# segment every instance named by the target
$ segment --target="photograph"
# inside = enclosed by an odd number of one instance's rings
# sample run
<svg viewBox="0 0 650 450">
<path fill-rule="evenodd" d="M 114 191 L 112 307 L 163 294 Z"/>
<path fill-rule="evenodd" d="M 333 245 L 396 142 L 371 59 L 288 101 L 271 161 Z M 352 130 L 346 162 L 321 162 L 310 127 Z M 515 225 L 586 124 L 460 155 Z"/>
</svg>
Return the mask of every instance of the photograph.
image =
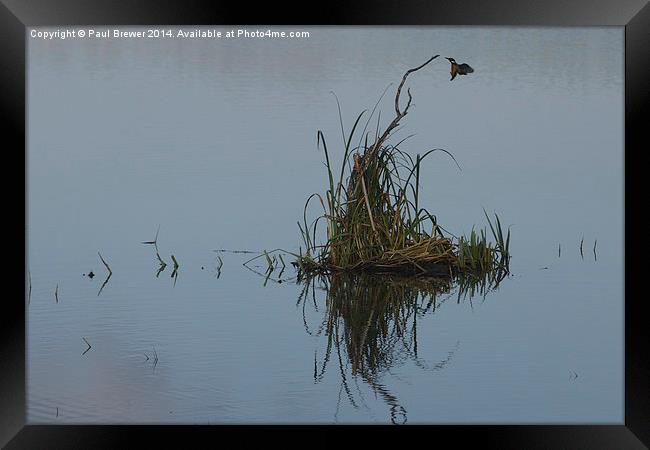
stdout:
<svg viewBox="0 0 650 450">
<path fill-rule="evenodd" d="M 256 25 L 32 25 L 25 27 L 25 404 L 27 425 L 406 424 L 449 425 L 626 425 L 625 255 L 626 35 L 624 26 Z"/>
</svg>

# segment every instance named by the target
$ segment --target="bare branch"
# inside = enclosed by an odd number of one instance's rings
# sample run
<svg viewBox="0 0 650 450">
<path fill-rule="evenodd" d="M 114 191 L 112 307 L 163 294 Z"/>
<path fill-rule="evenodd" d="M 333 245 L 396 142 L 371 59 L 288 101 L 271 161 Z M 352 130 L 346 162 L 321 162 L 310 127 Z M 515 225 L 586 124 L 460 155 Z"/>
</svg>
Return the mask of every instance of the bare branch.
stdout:
<svg viewBox="0 0 650 450">
<path fill-rule="evenodd" d="M 435 55 L 418 67 L 408 70 L 404 75 L 396 93 L 395 102 L 395 108 L 396 116 L 393 120 L 387 127 L 381 137 L 375 141 L 370 151 L 371 154 L 379 148 L 387 138 L 393 129 L 397 127 L 400 121 L 407 113 L 412 101 L 412 96 L 409 89 L 407 89 L 408 99 L 407 105 L 402 112 L 400 112 L 399 103 L 401 91 L 407 79 L 410 74 L 421 69 L 439 56 L 440 55 Z"/>
<path fill-rule="evenodd" d="M 404 112 L 405 113 L 400 113 L 399 106 L 399 99 L 402 87 L 405 83 L 408 76 L 412 73 L 421 69 L 427 65 L 432 61 L 440 55 L 435 55 L 421 65 L 415 68 L 409 70 L 405 73 L 399 86 L 398 87 L 395 100 L 395 110 L 397 116 L 405 116 L 407 107 Z"/>
</svg>

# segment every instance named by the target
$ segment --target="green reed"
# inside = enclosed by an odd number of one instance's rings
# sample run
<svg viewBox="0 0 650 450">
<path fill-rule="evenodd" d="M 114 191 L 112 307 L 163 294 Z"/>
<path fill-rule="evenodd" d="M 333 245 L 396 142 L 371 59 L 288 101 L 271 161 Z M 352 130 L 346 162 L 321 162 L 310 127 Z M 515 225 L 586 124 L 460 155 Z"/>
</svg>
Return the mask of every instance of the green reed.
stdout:
<svg viewBox="0 0 650 450">
<path fill-rule="evenodd" d="M 409 88 L 406 107 L 400 108 L 400 94 L 408 76 L 433 61 L 437 55 L 423 64 L 406 72 L 397 90 L 395 100 L 395 117 L 384 130 L 380 130 L 378 117 L 375 132 L 368 131 L 368 127 L 375 114 L 379 100 L 371 112 L 364 111 L 357 116 L 349 133 L 344 133 L 340 105 L 337 98 L 343 141 L 343 157 L 339 170 L 335 169 L 324 134 L 319 130 L 317 134 L 317 145 L 324 153 L 328 184 L 325 195 L 312 194 L 305 203 L 302 223 L 298 223 L 305 250 L 300 252 L 294 265 L 303 273 L 325 273 L 343 271 L 405 272 L 414 274 L 433 273 L 453 273 L 459 271 L 507 270 L 510 256 L 509 249 L 510 231 L 505 237 L 499 218 L 495 213 L 495 223 L 485 214 L 495 242 L 488 242 L 485 230 L 474 231 L 467 237 L 454 238 L 446 235 L 435 216 L 420 204 L 421 163 L 433 152 L 443 152 L 460 167 L 452 154 L 445 149 L 433 148 L 413 157 L 401 148 L 408 137 L 394 144 L 388 142 L 411 106 L 412 98 Z M 316 200 L 323 212 L 315 220 L 308 222 L 307 209 Z M 317 244 L 317 231 L 323 222 L 325 226 L 327 239 L 324 244 Z M 365 125 L 361 130 L 362 120 L 366 114 Z"/>
</svg>

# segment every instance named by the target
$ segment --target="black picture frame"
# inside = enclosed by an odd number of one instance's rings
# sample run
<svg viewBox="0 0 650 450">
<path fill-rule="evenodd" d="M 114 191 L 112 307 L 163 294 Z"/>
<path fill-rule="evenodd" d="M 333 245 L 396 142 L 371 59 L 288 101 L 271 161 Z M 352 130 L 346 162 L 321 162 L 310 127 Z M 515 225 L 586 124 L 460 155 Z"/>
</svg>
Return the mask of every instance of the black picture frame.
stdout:
<svg viewBox="0 0 650 450">
<path fill-rule="evenodd" d="M 26 188 L 27 172 L 13 169 L 25 163 L 25 119 L 26 27 L 83 24 L 147 25 L 160 24 L 193 25 L 260 24 L 275 25 L 466 25 L 569 26 L 625 26 L 625 323 L 625 424 L 613 426 L 569 425 L 511 426 L 444 426 L 418 427 L 437 442 L 450 437 L 456 444 L 476 443 L 483 447 L 514 448 L 588 448 L 619 449 L 646 448 L 650 443 L 650 379 L 644 296 L 637 295 L 640 278 L 632 275 L 641 264 L 632 261 L 640 243 L 631 243 L 631 236 L 646 237 L 641 228 L 643 221 L 634 219 L 632 214 L 647 202 L 633 200 L 635 193 L 641 192 L 638 171 L 643 170 L 638 159 L 643 152 L 645 120 L 649 107 L 650 6 L 646 0 L 596 0 L 553 1 L 517 0 L 433 2 L 411 0 L 396 2 L 385 1 L 308 5 L 304 3 L 301 10 L 269 2 L 263 6 L 218 2 L 143 0 L 136 2 L 115 2 L 108 0 L 2 0 L 0 7 L 0 65 L 2 118 L 6 126 L 4 151 L 17 159 L 5 169 L 16 174 Z M 133 446 L 136 438 L 145 438 L 147 447 L 188 439 L 209 439 L 205 442 L 219 443 L 225 430 L 238 431 L 246 438 L 251 427 L 195 426 L 26 426 L 25 351 L 25 283 L 21 285 L 18 273 L 22 270 L 25 281 L 25 263 L 22 267 L 14 261 L 25 261 L 26 246 L 10 255 L 12 268 L 3 266 L 4 278 L 18 286 L 18 295 L 4 295 L 0 317 L 0 444 L 12 448 L 127 448 Z M 12 230 L 6 232 L 6 242 L 22 233 L 27 240 L 26 196 L 20 196 L 15 188 L 5 188 L 12 196 L 14 211 L 5 213 Z M 254 427 L 269 432 L 296 432 L 285 427 Z M 383 436 L 384 427 L 371 427 L 364 435 Z M 320 427 L 297 427 L 302 430 L 321 432 Z M 24 224 L 15 217 L 25 217 Z M 10 258 L 3 252 L 2 260 Z"/>
</svg>

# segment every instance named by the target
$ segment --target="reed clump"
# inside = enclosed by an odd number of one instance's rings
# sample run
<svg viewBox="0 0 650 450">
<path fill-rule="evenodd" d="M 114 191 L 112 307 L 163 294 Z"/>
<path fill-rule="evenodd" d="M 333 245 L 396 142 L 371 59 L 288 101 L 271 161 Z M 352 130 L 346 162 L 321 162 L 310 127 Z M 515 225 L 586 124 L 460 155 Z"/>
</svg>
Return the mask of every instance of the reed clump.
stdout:
<svg viewBox="0 0 650 450">
<path fill-rule="evenodd" d="M 436 55 L 421 65 L 406 72 L 397 88 L 394 107 L 395 116 L 385 129 L 380 130 L 378 116 L 376 129 L 372 132 L 367 130 L 379 102 L 368 116 L 362 131 L 357 133 L 366 111 L 359 114 L 349 134 L 345 134 L 341 120 L 344 147 L 341 168 L 335 172 L 324 135 L 319 129 L 316 143 L 324 152 L 329 185 L 325 195 L 314 194 L 309 197 L 304 208 L 303 223 L 298 223 L 304 244 L 294 264 L 303 275 L 339 272 L 396 272 L 412 274 L 443 274 L 454 275 L 462 272 L 507 271 L 510 256 L 508 251 L 510 235 L 504 236 L 498 216 L 493 224 L 486 214 L 495 242 L 488 242 L 486 230 L 473 231 L 469 237 L 456 238 L 443 231 L 435 216 L 420 204 L 420 177 L 422 161 L 434 152 L 443 152 L 458 165 L 453 155 L 446 150 L 435 148 L 414 157 L 400 148 L 406 139 L 392 145 L 389 140 L 409 111 L 412 101 L 410 89 L 406 90 L 408 98 L 404 107 L 400 106 L 401 92 L 409 75 L 423 68 L 440 55 Z M 309 224 L 307 220 L 308 207 L 317 199 L 324 212 Z M 324 244 L 316 244 L 317 229 L 321 223 L 325 223 L 327 240 Z M 360 142 L 353 147 L 353 139 Z"/>
</svg>

